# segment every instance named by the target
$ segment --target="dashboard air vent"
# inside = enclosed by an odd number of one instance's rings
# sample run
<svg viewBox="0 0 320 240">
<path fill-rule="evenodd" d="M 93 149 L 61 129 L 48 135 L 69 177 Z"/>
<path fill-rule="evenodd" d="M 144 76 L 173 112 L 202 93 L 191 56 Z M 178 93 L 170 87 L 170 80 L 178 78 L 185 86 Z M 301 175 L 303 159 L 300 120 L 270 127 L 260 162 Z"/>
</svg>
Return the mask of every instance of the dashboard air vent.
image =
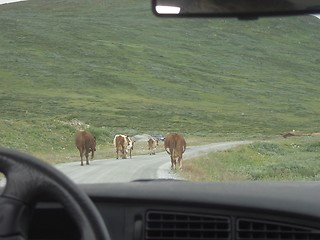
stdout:
<svg viewBox="0 0 320 240">
<path fill-rule="evenodd" d="M 236 229 L 236 239 L 239 240 L 290 240 L 294 239 L 297 240 L 320 240 L 320 231 L 293 225 L 281 223 L 265 221 L 248 219 L 238 219 Z"/>
<path fill-rule="evenodd" d="M 148 211 L 146 215 L 145 236 L 145 240 L 210 240 L 226 240 L 231 239 L 231 223 L 230 218 L 218 216 L 204 215 L 171 212 L 153 211 Z"/>
</svg>

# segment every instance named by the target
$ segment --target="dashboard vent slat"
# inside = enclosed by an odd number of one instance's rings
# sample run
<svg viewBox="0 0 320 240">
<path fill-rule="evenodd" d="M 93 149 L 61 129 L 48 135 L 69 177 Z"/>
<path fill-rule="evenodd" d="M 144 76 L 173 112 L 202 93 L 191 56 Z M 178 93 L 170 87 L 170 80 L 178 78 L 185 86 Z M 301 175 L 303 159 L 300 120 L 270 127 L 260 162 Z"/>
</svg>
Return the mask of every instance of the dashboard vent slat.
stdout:
<svg viewBox="0 0 320 240">
<path fill-rule="evenodd" d="M 300 240 L 320 240 L 320 232 L 313 229 L 306 228 L 298 226 L 282 223 L 265 221 L 261 220 L 245 219 L 238 219 L 236 226 L 236 239 L 239 240 L 293 240 L 291 239 Z"/>
<path fill-rule="evenodd" d="M 231 239 L 231 221 L 229 217 L 215 216 L 202 215 L 183 213 L 169 212 L 155 211 L 148 211 L 146 215 L 145 236 L 145 240 L 227 240 Z"/>
</svg>

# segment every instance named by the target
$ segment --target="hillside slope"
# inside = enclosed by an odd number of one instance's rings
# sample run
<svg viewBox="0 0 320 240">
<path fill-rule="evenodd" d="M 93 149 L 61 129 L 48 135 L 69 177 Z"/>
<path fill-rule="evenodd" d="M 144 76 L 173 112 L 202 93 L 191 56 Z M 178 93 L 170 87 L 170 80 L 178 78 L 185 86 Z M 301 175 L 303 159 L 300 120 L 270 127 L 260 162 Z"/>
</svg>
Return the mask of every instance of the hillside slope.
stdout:
<svg viewBox="0 0 320 240">
<path fill-rule="evenodd" d="M 296 129 L 305 132 L 319 132 L 319 52 L 320 40 L 317 35 L 320 27 L 318 18 L 310 16 L 291 18 L 269 18 L 256 21 L 240 21 L 233 19 L 160 19 L 152 15 L 149 1 L 114 0 L 110 1 L 97 0 L 93 1 L 80 0 L 54 1 L 32 0 L 27 2 L 0 6 L 0 55 L 0 99 L 1 105 L 0 132 L 1 144 L 32 152 L 52 150 L 57 145 L 59 150 L 75 148 L 71 139 L 78 124 L 73 124 L 75 120 L 89 125 L 100 142 L 110 142 L 114 134 L 120 132 L 129 134 L 181 132 L 189 136 L 215 136 L 245 137 L 265 135 L 275 135 L 287 130 Z"/>
</svg>

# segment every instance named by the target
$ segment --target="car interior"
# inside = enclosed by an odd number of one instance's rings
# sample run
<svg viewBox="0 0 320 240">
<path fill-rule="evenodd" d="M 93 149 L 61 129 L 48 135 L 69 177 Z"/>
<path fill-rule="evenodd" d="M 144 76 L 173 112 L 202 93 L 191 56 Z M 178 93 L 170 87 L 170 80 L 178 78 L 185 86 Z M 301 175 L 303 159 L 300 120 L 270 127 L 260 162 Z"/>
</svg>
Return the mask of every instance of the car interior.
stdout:
<svg viewBox="0 0 320 240">
<path fill-rule="evenodd" d="M 173 179 L 139 179 L 129 182 L 77 184 L 54 167 L 32 155 L 11 148 L 1 147 L 0 152 L 0 171 L 6 177 L 6 184 L 0 188 L 0 240 L 20 240 L 24 239 L 41 240 L 57 239 L 116 240 L 284 240 L 315 240 L 320 239 L 320 187 L 318 182 L 304 181 L 298 182 L 282 181 L 253 181 L 197 182 Z M 205 0 L 154 0 L 145 2 L 149 7 L 150 15 L 160 21 L 165 18 L 171 19 L 172 23 L 190 18 L 207 18 L 243 21 L 251 24 L 261 19 L 276 16 L 290 16 L 320 13 L 320 1 L 312 0 Z"/>
</svg>

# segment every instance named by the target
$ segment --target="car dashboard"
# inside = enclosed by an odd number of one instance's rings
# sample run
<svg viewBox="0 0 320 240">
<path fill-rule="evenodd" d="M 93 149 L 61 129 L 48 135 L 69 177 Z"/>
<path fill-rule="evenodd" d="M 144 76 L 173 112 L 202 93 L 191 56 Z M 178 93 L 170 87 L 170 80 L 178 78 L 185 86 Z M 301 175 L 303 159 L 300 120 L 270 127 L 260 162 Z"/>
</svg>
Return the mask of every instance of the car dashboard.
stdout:
<svg viewBox="0 0 320 240">
<path fill-rule="evenodd" d="M 286 183 L 264 182 L 212 183 L 193 183 L 182 181 L 138 181 L 129 183 L 90 184 L 80 186 L 90 197 L 102 216 L 109 231 L 112 240 L 164 240 L 231 239 L 240 239 L 320 239 L 320 219 L 319 188 L 318 183 Z M 79 233 L 61 204 L 47 199 L 37 203 L 29 233 L 29 239 L 80 239 Z"/>
</svg>

